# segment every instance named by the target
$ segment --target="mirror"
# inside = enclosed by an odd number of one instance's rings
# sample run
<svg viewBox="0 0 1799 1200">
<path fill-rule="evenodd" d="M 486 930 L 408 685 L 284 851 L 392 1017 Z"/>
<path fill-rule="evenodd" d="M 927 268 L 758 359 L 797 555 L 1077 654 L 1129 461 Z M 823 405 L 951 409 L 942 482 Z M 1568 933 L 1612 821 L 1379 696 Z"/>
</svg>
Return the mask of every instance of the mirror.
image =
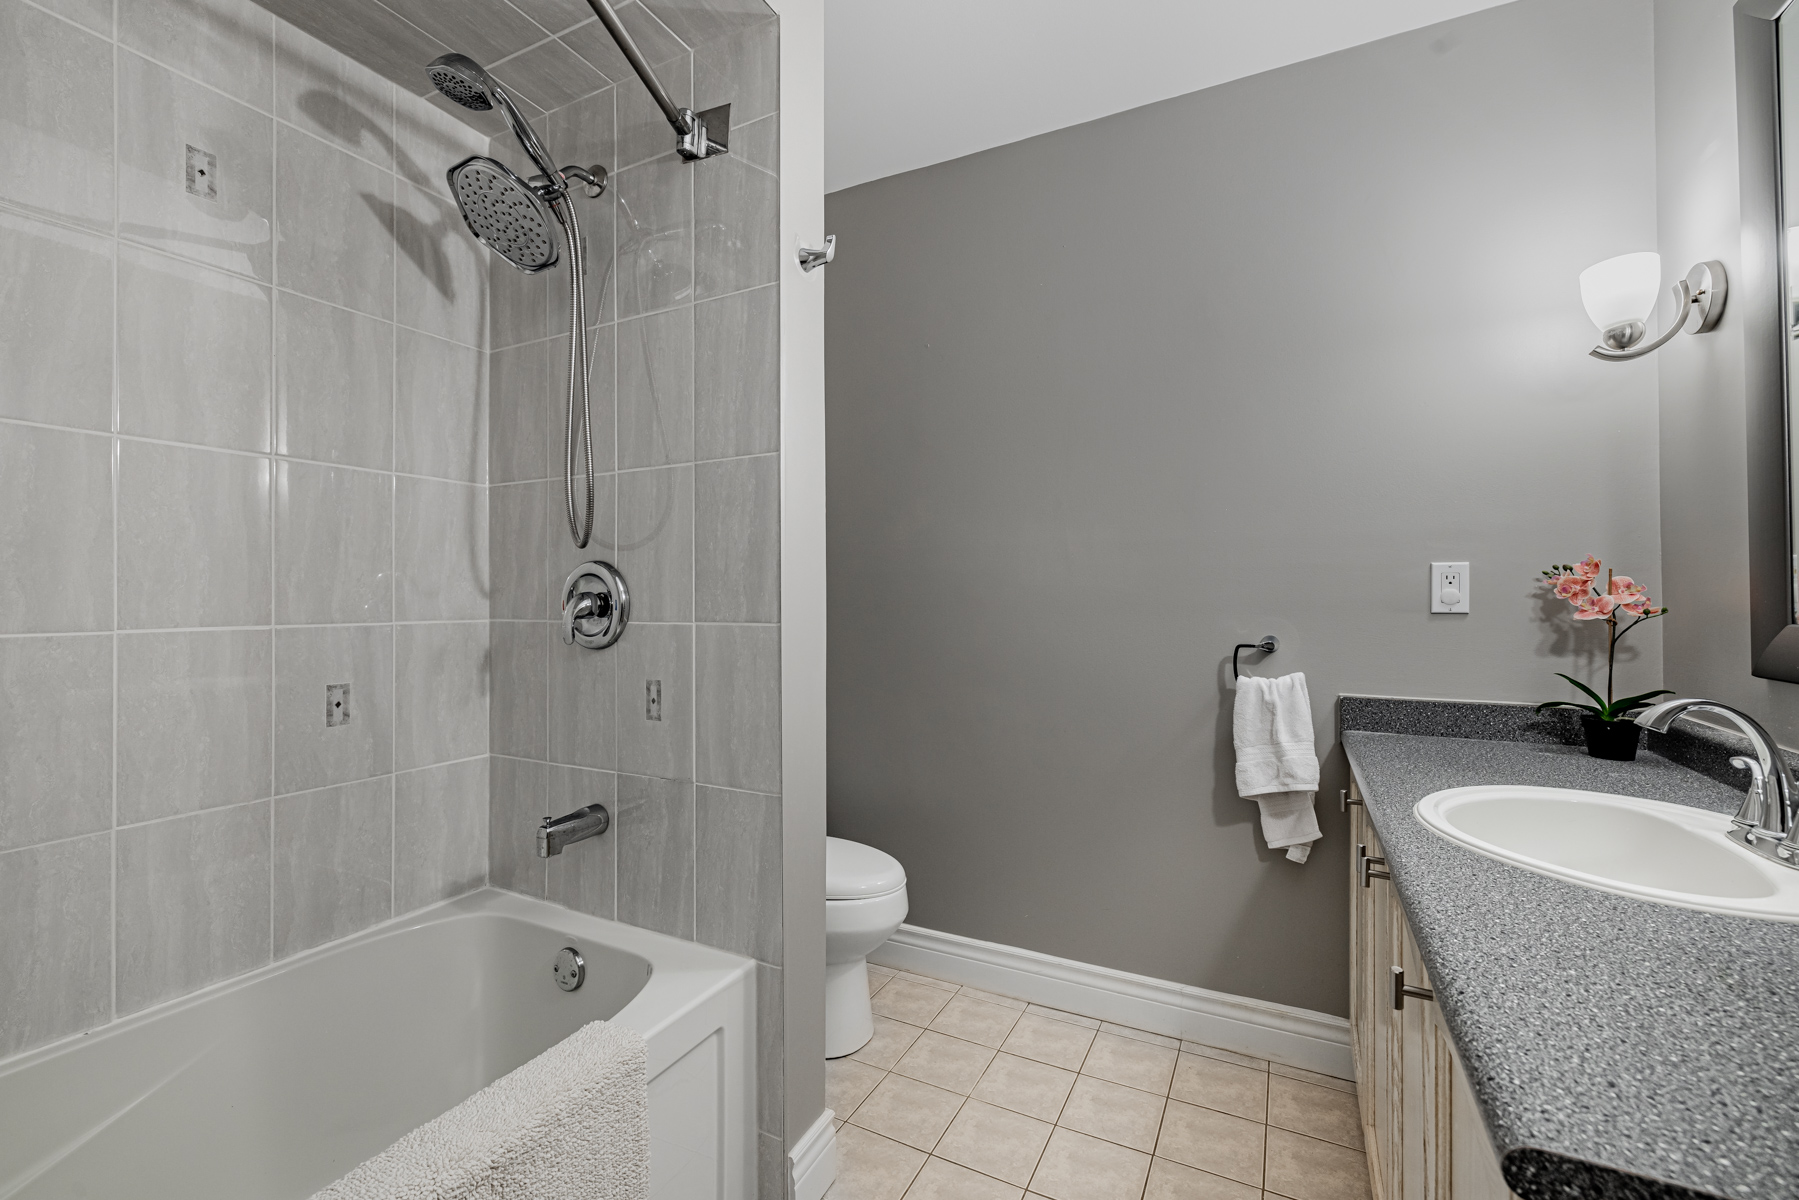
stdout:
<svg viewBox="0 0 1799 1200">
<path fill-rule="evenodd" d="M 1755 675 L 1799 683 L 1799 591 L 1795 578 L 1799 501 L 1794 485 L 1799 460 L 1799 0 L 1739 0 L 1734 10 L 1742 209 L 1742 266 L 1734 304 L 1743 329 L 1747 410 L 1752 656 Z"/>
</svg>

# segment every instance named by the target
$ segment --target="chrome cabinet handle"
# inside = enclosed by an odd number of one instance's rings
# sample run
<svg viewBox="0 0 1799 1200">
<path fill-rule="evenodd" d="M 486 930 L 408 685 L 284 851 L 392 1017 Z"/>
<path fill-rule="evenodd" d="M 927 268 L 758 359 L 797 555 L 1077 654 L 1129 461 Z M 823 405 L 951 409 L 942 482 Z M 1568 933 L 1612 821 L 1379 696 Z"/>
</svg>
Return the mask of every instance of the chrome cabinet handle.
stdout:
<svg viewBox="0 0 1799 1200">
<path fill-rule="evenodd" d="M 1340 789 L 1340 798 L 1339 808 L 1340 812 L 1344 812 L 1349 805 L 1360 806 L 1365 807 L 1365 802 L 1361 799 L 1348 797 L 1347 793 L 1348 788 Z"/>
<path fill-rule="evenodd" d="M 1393 977 L 1393 1008 L 1397 1011 L 1402 1011 L 1406 997 L 1423 1000 L 1434 1001 L 1434 990 L 1410 985 L 1405 982 L 1405 972 L 1403 966 L 1393 966 L 1391 969 Z"/>
<path fill-rule="evenodd" d="M 1359 878 L 1361 887 L 1365 889 L 1371 887 L 1370 880 L 1374 878 L 1391 880 L 1390 872 L 1373 870 L 1376 865 L 1384 867 L 1388 861 L 1383 857 L 1367 855 L 1367 848 L 1365 844 L 1358 844 L 1357 849 Z"/>
</svg>

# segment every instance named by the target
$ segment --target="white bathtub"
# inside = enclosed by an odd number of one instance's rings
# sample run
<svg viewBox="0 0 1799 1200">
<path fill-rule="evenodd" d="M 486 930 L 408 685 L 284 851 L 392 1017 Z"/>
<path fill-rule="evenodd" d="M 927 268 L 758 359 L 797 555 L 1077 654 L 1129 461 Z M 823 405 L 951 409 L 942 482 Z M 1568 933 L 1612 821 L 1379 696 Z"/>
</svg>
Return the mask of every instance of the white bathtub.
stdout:
<svg viewBox="0 0 1799 1200">
<path fill-rule="evenodd" d="M 753 963 L 735 955 L 488 889 L 399 919 L 116 1023 L 0 1063 L 0 1199 L 302 1200 L 415 1128 L 596 1018 L 616 1019 L 648 1040 L 653 1196 L 660 1200 L 753 1200 L 755 1193 L 755 1040 Z M 555 986 L 551 960 L 565 944 L 581 951 L 588 969 L 584 986 L 571 994 Z"/>
</svg>

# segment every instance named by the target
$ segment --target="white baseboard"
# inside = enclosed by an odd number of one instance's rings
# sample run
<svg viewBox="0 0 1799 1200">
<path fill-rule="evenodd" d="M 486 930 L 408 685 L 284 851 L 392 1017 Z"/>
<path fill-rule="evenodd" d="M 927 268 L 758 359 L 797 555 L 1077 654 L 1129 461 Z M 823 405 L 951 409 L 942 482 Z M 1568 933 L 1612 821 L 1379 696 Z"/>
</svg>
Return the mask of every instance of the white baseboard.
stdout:
<svg viewBox="0 0 1799 1200">
<path fill-rule="evenodd" d="M 833 1111 L 826 1108 L 789 1153 L 791 1200 L 821 1200 L 835 1181 L 837 1174 L 837 1157 Z"/>
<path fill-rule="evenodd" d="M 1170 982 L 961 936 L 906 925 L 869 956 L 869 961 L 1168 1036 L 1181 1038 L 1343 1078 L 1354 1078 L 1348 1021 L 1336 1016 Z"/>
</svg>

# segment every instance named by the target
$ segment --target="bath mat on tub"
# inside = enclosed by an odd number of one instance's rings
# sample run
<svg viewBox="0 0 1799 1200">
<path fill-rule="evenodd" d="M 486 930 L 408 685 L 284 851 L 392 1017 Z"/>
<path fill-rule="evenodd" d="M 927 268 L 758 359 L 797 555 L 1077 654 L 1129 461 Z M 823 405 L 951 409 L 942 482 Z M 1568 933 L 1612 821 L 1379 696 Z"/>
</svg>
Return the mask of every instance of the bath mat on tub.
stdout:
<svg viewBox="0 0 1799 1200">
<path fill-rule="evenodd" d="M 644 1200 L 648 1193 L 649 1161 L 646 1048 L 641 1035 L 597 1020 L 403 1138 L 313 1197 L 317 1200 Z"/>
</svg>

